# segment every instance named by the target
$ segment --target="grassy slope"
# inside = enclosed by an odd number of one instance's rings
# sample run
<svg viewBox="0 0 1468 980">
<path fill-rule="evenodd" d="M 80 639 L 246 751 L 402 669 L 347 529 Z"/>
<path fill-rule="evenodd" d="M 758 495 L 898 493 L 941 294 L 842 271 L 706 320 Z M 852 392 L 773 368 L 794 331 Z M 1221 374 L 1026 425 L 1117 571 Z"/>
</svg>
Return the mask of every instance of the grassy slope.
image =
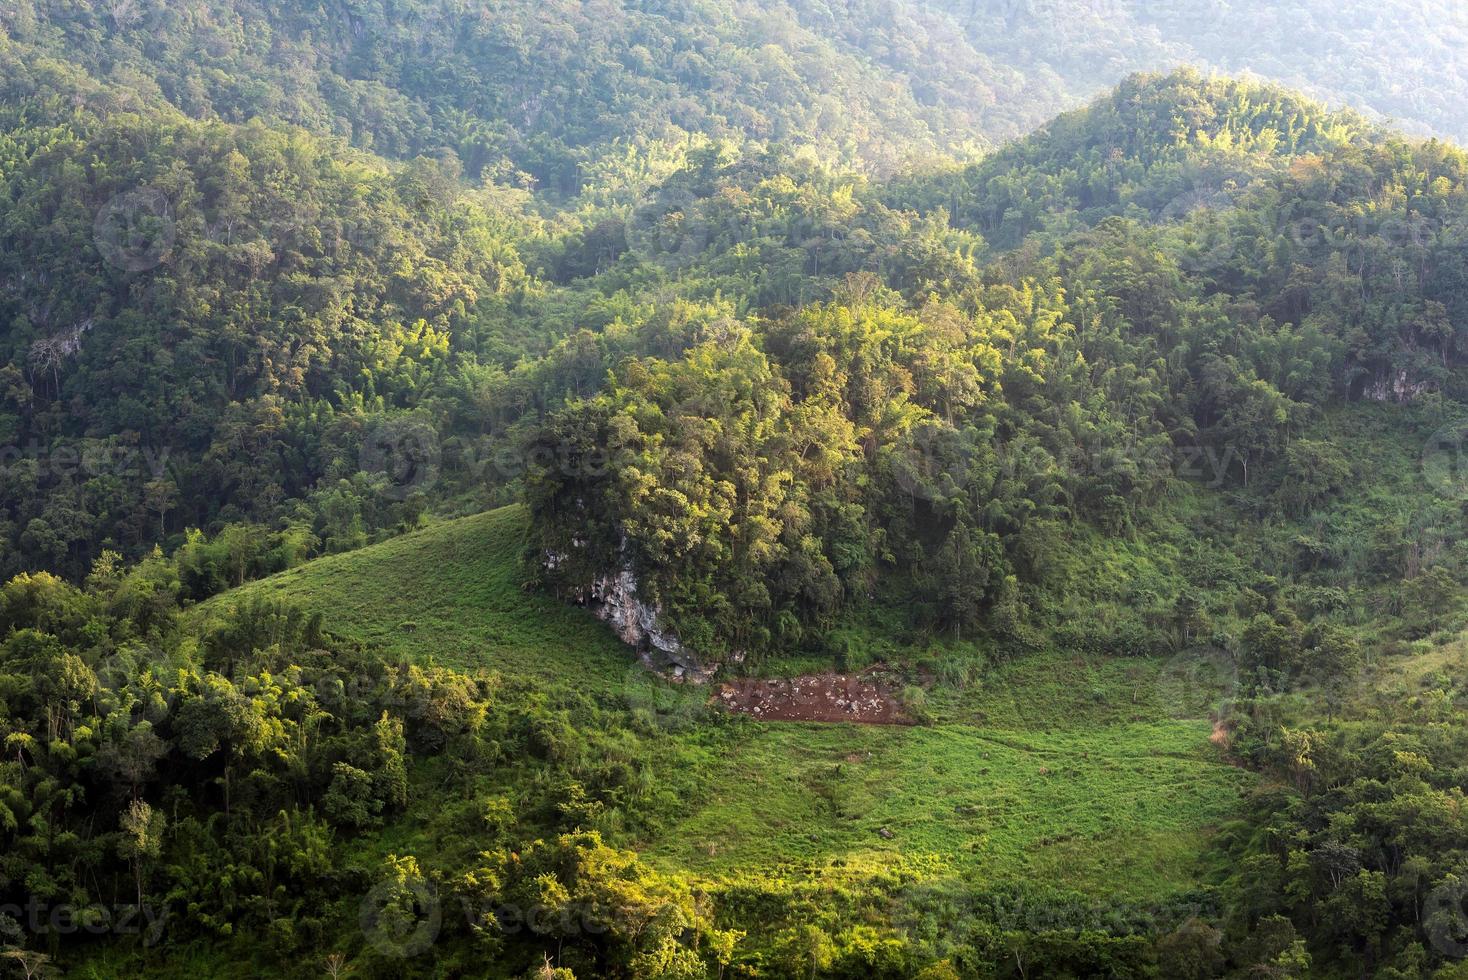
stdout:
<svg viewBox="0 0 1468 980">
<path fill-rule="evenodd" d="M 980 882 L 1038 880 L 1103 896 L 1146 898 L 1196 885 L 1206 829 L 1227 818 L 1250 776 L 1225 764 L 1211 745 L 1203 701 L 1181 712 L 1164 664 L 1040 655 L 993 671 L 967 690 L 934 692 L 935 726 L 916 728 L 744 723 L 708 729 L 676 725 L 657 737 L 661 748 L 650 757 L 660 784 L 678 794 L 673 816 L 636 844 L 659 865 L 725 881 L 758 872 L 820 879 L 878 874 L 916 862 L 931 876 L 957 875 Z M 434 526 L 362 551 L 322 559 L 218 598 L 200 609 L 201 616 L 250 594 L 280 595 L 324 614 L 328 630 L 381 647 L 385 654 L 464 667 L 491 667 L 508 677 L 553 691 L 580 690 L 614 706 L 674 708 L 703 693 L 653 686 L 621 645 L 588 614 L 521 589 L 518 563 L 522 515 L 515 507 Z"/>
<path fill-rule="evenodd" d="M 709 799 L 649 850 L 660 863 L 717 876 L 770 868 L 786 862 L 813 870 L 848 862 L 891 866 L 899 856 L 924 860 L 936 871 L 984 882 L 1035 880 L 1092 893 L 1140 899 L 1197 882 L 1198 852 L 1207 828 L 1225 818 L 1249 776 L 1208 756 L 1206 724 L 1119 725 L 1059 734 L 994 732 L 951 725 L 914 729 L 775 724 L 760 726 L 708 774 Z"/>
<path fill-rule="evenodd" d="M 509 678 L 602 691 L 618 686 L 630 663 L 623 646 L 589 614 L 524 589 L 518 559 L 523 529 L 518 508 L 510 507 L 458 520 L 444 522 L 361 550 L 326 557 L 261 581 L 249 583 L 198 607 L 198 617 L 255 595 L 282 597 L 324 615 L 326 627 L 335 634 L 379 647 L 388 655 L 459 668 L 492 668 Z"/>
</svg>

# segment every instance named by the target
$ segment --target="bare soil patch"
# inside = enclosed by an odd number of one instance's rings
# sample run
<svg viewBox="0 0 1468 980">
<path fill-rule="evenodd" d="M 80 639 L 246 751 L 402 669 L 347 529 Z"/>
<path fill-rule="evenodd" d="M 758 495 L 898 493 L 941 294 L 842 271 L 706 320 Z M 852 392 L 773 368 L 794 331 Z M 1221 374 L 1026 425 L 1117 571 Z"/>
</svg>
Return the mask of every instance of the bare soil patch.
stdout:
<svg viewBox="0 0 1468 980">
<path fill-rule="evenodd" d="M 727 710 L 764 720 L 834 722 L 851 722 L 865 724 L 913 724 L 913 720 L 904 712 L 897 685 L 886 677 L 878 667 L 856 674 L 827 673 L 780 679 L 738 679 L 721 684 L 713 699 Z"/>
<path fill-rule="evenodd" d="M 1213 720 L 1213 728 L 1209 740 L 1212 744 L 1226 751 L 1231 747 L 1231 741 L 1234 725 L 1232 721 L 1219 718 L 1215 716 Z"/>
</svg>

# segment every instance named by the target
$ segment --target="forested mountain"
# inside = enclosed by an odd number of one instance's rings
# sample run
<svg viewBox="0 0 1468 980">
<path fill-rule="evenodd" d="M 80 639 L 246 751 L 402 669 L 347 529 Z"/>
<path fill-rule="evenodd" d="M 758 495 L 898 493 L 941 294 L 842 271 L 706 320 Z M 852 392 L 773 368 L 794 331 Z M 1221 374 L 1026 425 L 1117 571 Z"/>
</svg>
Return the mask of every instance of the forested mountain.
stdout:
<svg viewBox="0 0 1468 980">
<path fill-rule="evenodd" d="M 891 166 L 984 137 L 977 114 L 995 95 L 953 56 L 943 94 L 922 92 L 897 72 L 939 77 L 925 54 L 905 39 L 880 65 L 830 27 L 840 18 L 822 5 L 755 2 L 668 4 L 434 0 L 274 5 L 215 0 L 189 5 L 89 2 L 52 6 L 25 0 L 4 21 L 15 44 L 77 64 L 100 82 L 124 88 L 128 98 L 169 103 L 192 117 L 239 122 L 261 115 L 344 137 L 379 154 L 399 159 L 452 151 L 469 173 L 566 194 L 591 181 L 632 179 L 692 138 L 807 144 L 849 162 Z M 897 11 L 862 12 L 884 36 L 902 39 Z"/>
<path fill-rule="evenodd" d="M 428 391 L 451 384 L 450 341 L 491 358 L 512 332 L 505 324 L 533 285 L 509 239 L 514 219 L 460 194 L 453 175 L 426 164 L 396 172 L 302 133 L 140 116 L 74 115 L 62 124 L 15 126 L 3 138 L 3 181 L 9 206 L 3 220 L 5 393 L 3 414 L 6 442 L 20 448 L 6 463 L 11 542 L 42 565 L 59 569 L 87 562 L 102 542 L 131 551 L 171 533 L 170 515 L 182 507 L 188 524 L 270 515 L 281 502 L 307 497 L 324 477 L 354 478 L 364 420 L 415 408 Z M 351 508 L 327 535 L 351 533 Z"/>
<path fill-rule="evenodd" d="M 242 122 L 260 116 L 340 136 L 388 158 L 455 153 L 466 173 L 564 194 L 592 185 L 604 192 L 661 172 L 689 140 L 718 139 L 810 146 L 832 161 L 890 172 L 902 164 L 996 144 L 1023 135 L 1059 111 L 1090 99 L 1132 72 L 1167 70 L 1181 64 L 1280 81 L 1332 103 L 1391 118 L 1415 132 L 1468 137 L 1467 80 L 1455 54 L 1468 38 L 1455 6 L 1439 0 L 1395 4 L 1194 0 L 1163 4 L 1128 0 L 741 0 L 737 3 L 425 0 L 272 4 L 221 0 L 176 4 L 153 0 L 17 0 L 0 13 L 0 27 L 31 63 L 50 57 L 80 68 L 126 103 L 168 103 L 192 118 Z"/>
<path fill-rule="evenodd" d="M 683 977 L 1461 977 L 1468 854 L 1462 664 L 1468 537 L 1461 455 L 1468 428 L 1468 151 L 1390 130 L 1362 113 L 1400 108 L 1414 73 L 1433 72 L 1443 101 L 1419 101 L 1418 127 L 1457 132 L 1457 74 L 1423 54 L 1454 41 L 1460 24 L 1431 4 L 1388 20 L 1364 4 L 1287 4 L 853 3 L 173 3 L 16 0 L 0 11 L 0 893 L 0 961 L 33 973 L 47 956 L 100 977 L 119 973 Z M 584 606 L 673 677 L 826 671 L 882 689 L 904 733 L 784 733 L 644 674 Z M 168 940 L 45 934 L 8 908 L 163 910 Z M 1125 70 L 1181 57 L 1230 68 L 1307 75 L 1342 111 L 1272 83 Z M 1166 847 L 1122 896 L 1108 853 L 1140 827 L 1136 848 Z M 785 850 L 763 865 L 719 865 L 719 854 L 773 839 Z M 554 913 L 549 925 L 506 926 L 505 910 Z"/>
<path fill-rule="evenodd" d="M 824 636 L 842 606 L 891 569 L 916 583 L 915 611 L 936 598 L 936 621 L 958 631 L 987 622 L 1022 637 L 1022 589 L 1047 575 L 1042 536 L 1078 522 L 1116 533 L 1144 523 L 1175 480 L 1178 453 L 1229 450 L 1215 480 L 1228 486 L 1274 485 L 1283 509 L 1308 510 L 1339 489 L 1350 469 L 1337 448 L 1301 438 L 1324 409 L 1356 400 L 1412 401 L 1429 393 L 1461 398 L 1467 310 L 1460 224 L 1468 158 L 1455 149 L 1388 138 L 1268 89 L 1176 77 L 1124 85 L 1115 96 L 951 180 L 927 183 L 903 196 L 952 207 L 951 227 L 921 229 L 897 250 L 881 246 L 890 213 L 857 197 L 823 235 L 816 215 L 780 200 L 786 179 L 749 176 L 738 166 L 714 178 L 699 220 L 710 228 L 705 262 L 678 272 L 730 294 L 803 307 L 686 333 L 683 355 L 609 361 L 609 390 L 567 408 L 541 437 L 530 497 L 555 582 L 583 596 L 609 568 L 629 568 L 681 638 L 707 653 L 798 648 L 803 628 Z M 803 297 L 737 275 L 743 256 L 765 277 L 790 269 Z M 1019 243 L 1025 246 L 986 265 L 982 233 Z M 725 245 L 722 228 L 752 232 Z M 1459 519 L 1443 513 L 1445 541 Z"/>
<path fill-rule="evenodd" d="M 1303 91 L 1336 107 L 1351 106 L 1416 133 L 1468 137 L 1468 118 L 1463 114 L 1464 67 L 1452 53 L 1463 44 L 1468 27 L 1459 8 L 1446 0 L 1401 0 L 1391 3 L 1245 0 L 936 0 L 920 8 L 938 14 L 998 72 L 1012 72 L 1023 81 L 1029 102 L 1046 105 L 1042 115 L 1112 84 L 1123 74 L 1189 65 L 1230 75 L 1250 75 Z"/>
<path fill-rule="evenodd" d="M 1413 144 L 1279 90 L 1181 75 L 1128 82 L 1110 97 L 969 168 L 879 184 L 775 149 L 699 148 L 636 207 L 605 206 L 545 220 L 508 189 L 466 190 L 451 161 L 390 165 L 298 130 L 62 108 L 54 91 L 17 67 L 6 147 L 9 383 L 5 409 L 15 445 L 6 494 L 13 567 L 82 571 L 102 546 L 136 553 L 191 528 L 263 522 L 282 537 L 236 564 L 238 577 L 353 544 L 414 516 L 432 494 L 508 486 L 552 443 L 606 445 L 608 432 L 532 434 L 543 411 L 594 394 L 611 371 L 613 400 L 705 349 L 713 359 L 653 401 L 665 419 L 684 389 L 735 372 L 718 411 L 742 412 L 740 389 L 770 398 L 749 421 L 794 457 L 779 464 L 771 446 L 747 445 L 769 478 L 804 502 L 778 517 L 780 495 L 754 494 L 772 513 L 755 522 L 713 509 L 710 535 L 660 530 L 683 542 L 766 526 L 780 546 L 730 540 L 734 552 L 813 564 L 790 579 L 788 596 L 756 599 L 762 638 L 783 618 L 830 614 L 885 561 L 911 565 L 885 539 L 937 555 L 945 546 L 900 528 L 909 519 L 968 542 L 972 621 L 1010 576 L 1021 518 L 1002 516 L 1005 491 L 1042 513 L 1127 527 L 1166 481 L 1158 455 L 1201 442 L 1236 447 L 1227 478 L 1244 482 L 1275 461 L 1316 410 L 1343 401 L 1455 394 L 1468 306 L 1460 229 L 1465 157 L 1445 144 Z M 898 517 L 913 478 L 891 470 L 944 446 L 958 464 L 1001 467 L 956 477 L 974 496 L 963 515 Z M 750 629 L 727 587 L 686 593 L 701 574 L 663 554 L 641 560 L 683 591 L 690 608 L 735 610 L 718 630 L 739 637 Z M 558 460 L 542 500 L 586 501 L 588 492 Z M 609 567 L 631 514 L 613 510 L 596 567 Z M 574 410 L 615 426 L 633 407 L 591 400 Z M 976 446 L 996 443 L 1015 452 L 982 464 Z M 1036 469 L 992 484 L 1017 458 Z M 1101 473 L 1076 459 L 1126 458 Z M 730 571 L 723 545 L 700 559 Z M 876 468 L 852 485 L 847 467 Z M 709 493 L 676 486 L 681 500 Z"/>
<path fill-rule="evenodd" d="M 1020 348 L 1083 361 L 1064 369 L 1091 386 L 1096 352 L 1072 331 L 1107 330 L 1121 339 L 1104 359 L 1135 364 L 1170 356 L 1168 374 L 1148 383 L 1167 410 L 1148 433 L 1125 425 L 1126 445 L 1223 432 L 1200 392 L 1206 374 L 1217 406 L 1231 387 L 1255 384 L 1272 417 L 1297 404 L 1453 390 L 1465 304 L 1457 202 L 1462 194 L 1462 154 L 1441 144 L 1411 145 L 1280 91 L 1182 76 L 1125 85 L 1117 94 L 966 170 L 880 184 L 776 151 L 699 150 L 634 208 L 603 207 L 546 221 L 510 190 L 464 190 L 460 171 L 439 160 L 393 166 L 301 131 L 61 108 L 56 95 L 17 70 L 6 152 L 7 422 L 14 445 L 6 492 L 12 567 L 83 571 L 102 546 L 136 553 L 189 529 L 257 520 L 279 528 L 281 553 L 244 562 L 262 570 L 319 548 L 347 548 L 421 509 L 415 454 L 433 455 L 433 492 L 514 484 L 528 425 L 569 396 L 589 397 L 628 354 L 676 359 L 687 349 L 753 329 L 760 358 L 816 355 L 770 346 L 802 316 L 778 310 L 829 302 L 898 319 L 901 373 L 868 408 L 831 405 L 854 429 L 827 450 L 844 459 L 862 439 L 891 449 L 896 432 L 927 433 L 929 421 L 962 432 L 1004 388 L 982 349 L 1015 349 L 1018 329 L 1041 330 Z M 1067 487 L 1068 500 L 1130 498 L 1127 487 Z M 973 323 L 996 315 L 1019 324 L 980 344 Z M 910 401 L 892 433 L 872 428 L 895 396 Z M 370 488 L 372 469 L 404 485 Z M 1275 443 L 1257 431 L 1256 461 Z M 949 323 L 946 341 L 923 318 Z"/>
</svg>

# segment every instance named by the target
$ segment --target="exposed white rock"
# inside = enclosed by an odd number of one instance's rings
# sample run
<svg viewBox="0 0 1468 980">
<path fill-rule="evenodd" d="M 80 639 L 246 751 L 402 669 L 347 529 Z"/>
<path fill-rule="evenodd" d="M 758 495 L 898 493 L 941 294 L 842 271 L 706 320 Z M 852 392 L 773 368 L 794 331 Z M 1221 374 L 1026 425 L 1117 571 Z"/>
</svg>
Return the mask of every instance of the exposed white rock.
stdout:
<svg viewBox="0 0 1468 980">
<path fill-rule="evenodd" d="M 639 595 L 637 578 L 630 569 L 622 569 L 616 573 L 602 576 L 593 581 L 583 600 L 596 616 L 608 624 L 622 641 L 638 650 L 647 665 L 656 670 L 669 670 L 673 680 L 703 683 L 718 669 L 718 664 L 705 664 L 684 647 L 675 635 L 660 626 L 661 610 L 654 604 L 644 602 Z"/>
<path fill-rule="evenodd" d="M 1363 396 L 1367 399 L 1380 402 L 1388 402 L 1404 404 L 1414 402 L 1433 387 L 1429 382 L 1413 381 L 1406 370 L 1400 370 L 1391 376 L 1379 376 L 1363 390 Z"/>
</svg>

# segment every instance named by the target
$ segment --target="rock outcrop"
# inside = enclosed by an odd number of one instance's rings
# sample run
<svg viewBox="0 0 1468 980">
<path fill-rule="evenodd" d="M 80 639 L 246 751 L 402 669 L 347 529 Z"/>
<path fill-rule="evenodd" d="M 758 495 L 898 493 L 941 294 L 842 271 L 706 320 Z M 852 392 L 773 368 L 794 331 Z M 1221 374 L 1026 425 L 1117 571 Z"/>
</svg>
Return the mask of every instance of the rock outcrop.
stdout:
<svg viewBox="0 0 1468 980">
<path fill-rule="evenodd" d="M 600 619 L 609 625 L 623 642 L 636 649 L 644 663 L 652 669 L 670 675 L 672 679 L 703 683 L 713 676 L 719 665 L 705 663 L 685 648 L 675 635 L 663 628 L 660 621 L 661 611 L 656 605 L 643 601 L 638 592 L 637 578 L 629 568 L 596 578 L 580 600 Z"/>
<path fill-rule="evenodd" d="M 1362 396 L 1367 400 L 1400 404 L 1407 404 L 1415 401 L 1428 391 L 1433 390 L 1434 386 L 1428 382 L 1412 380 L 1407 371 L 1399 370 L 1393 375 L 1378 376 L 1363 389 Z"/>
</svg>

